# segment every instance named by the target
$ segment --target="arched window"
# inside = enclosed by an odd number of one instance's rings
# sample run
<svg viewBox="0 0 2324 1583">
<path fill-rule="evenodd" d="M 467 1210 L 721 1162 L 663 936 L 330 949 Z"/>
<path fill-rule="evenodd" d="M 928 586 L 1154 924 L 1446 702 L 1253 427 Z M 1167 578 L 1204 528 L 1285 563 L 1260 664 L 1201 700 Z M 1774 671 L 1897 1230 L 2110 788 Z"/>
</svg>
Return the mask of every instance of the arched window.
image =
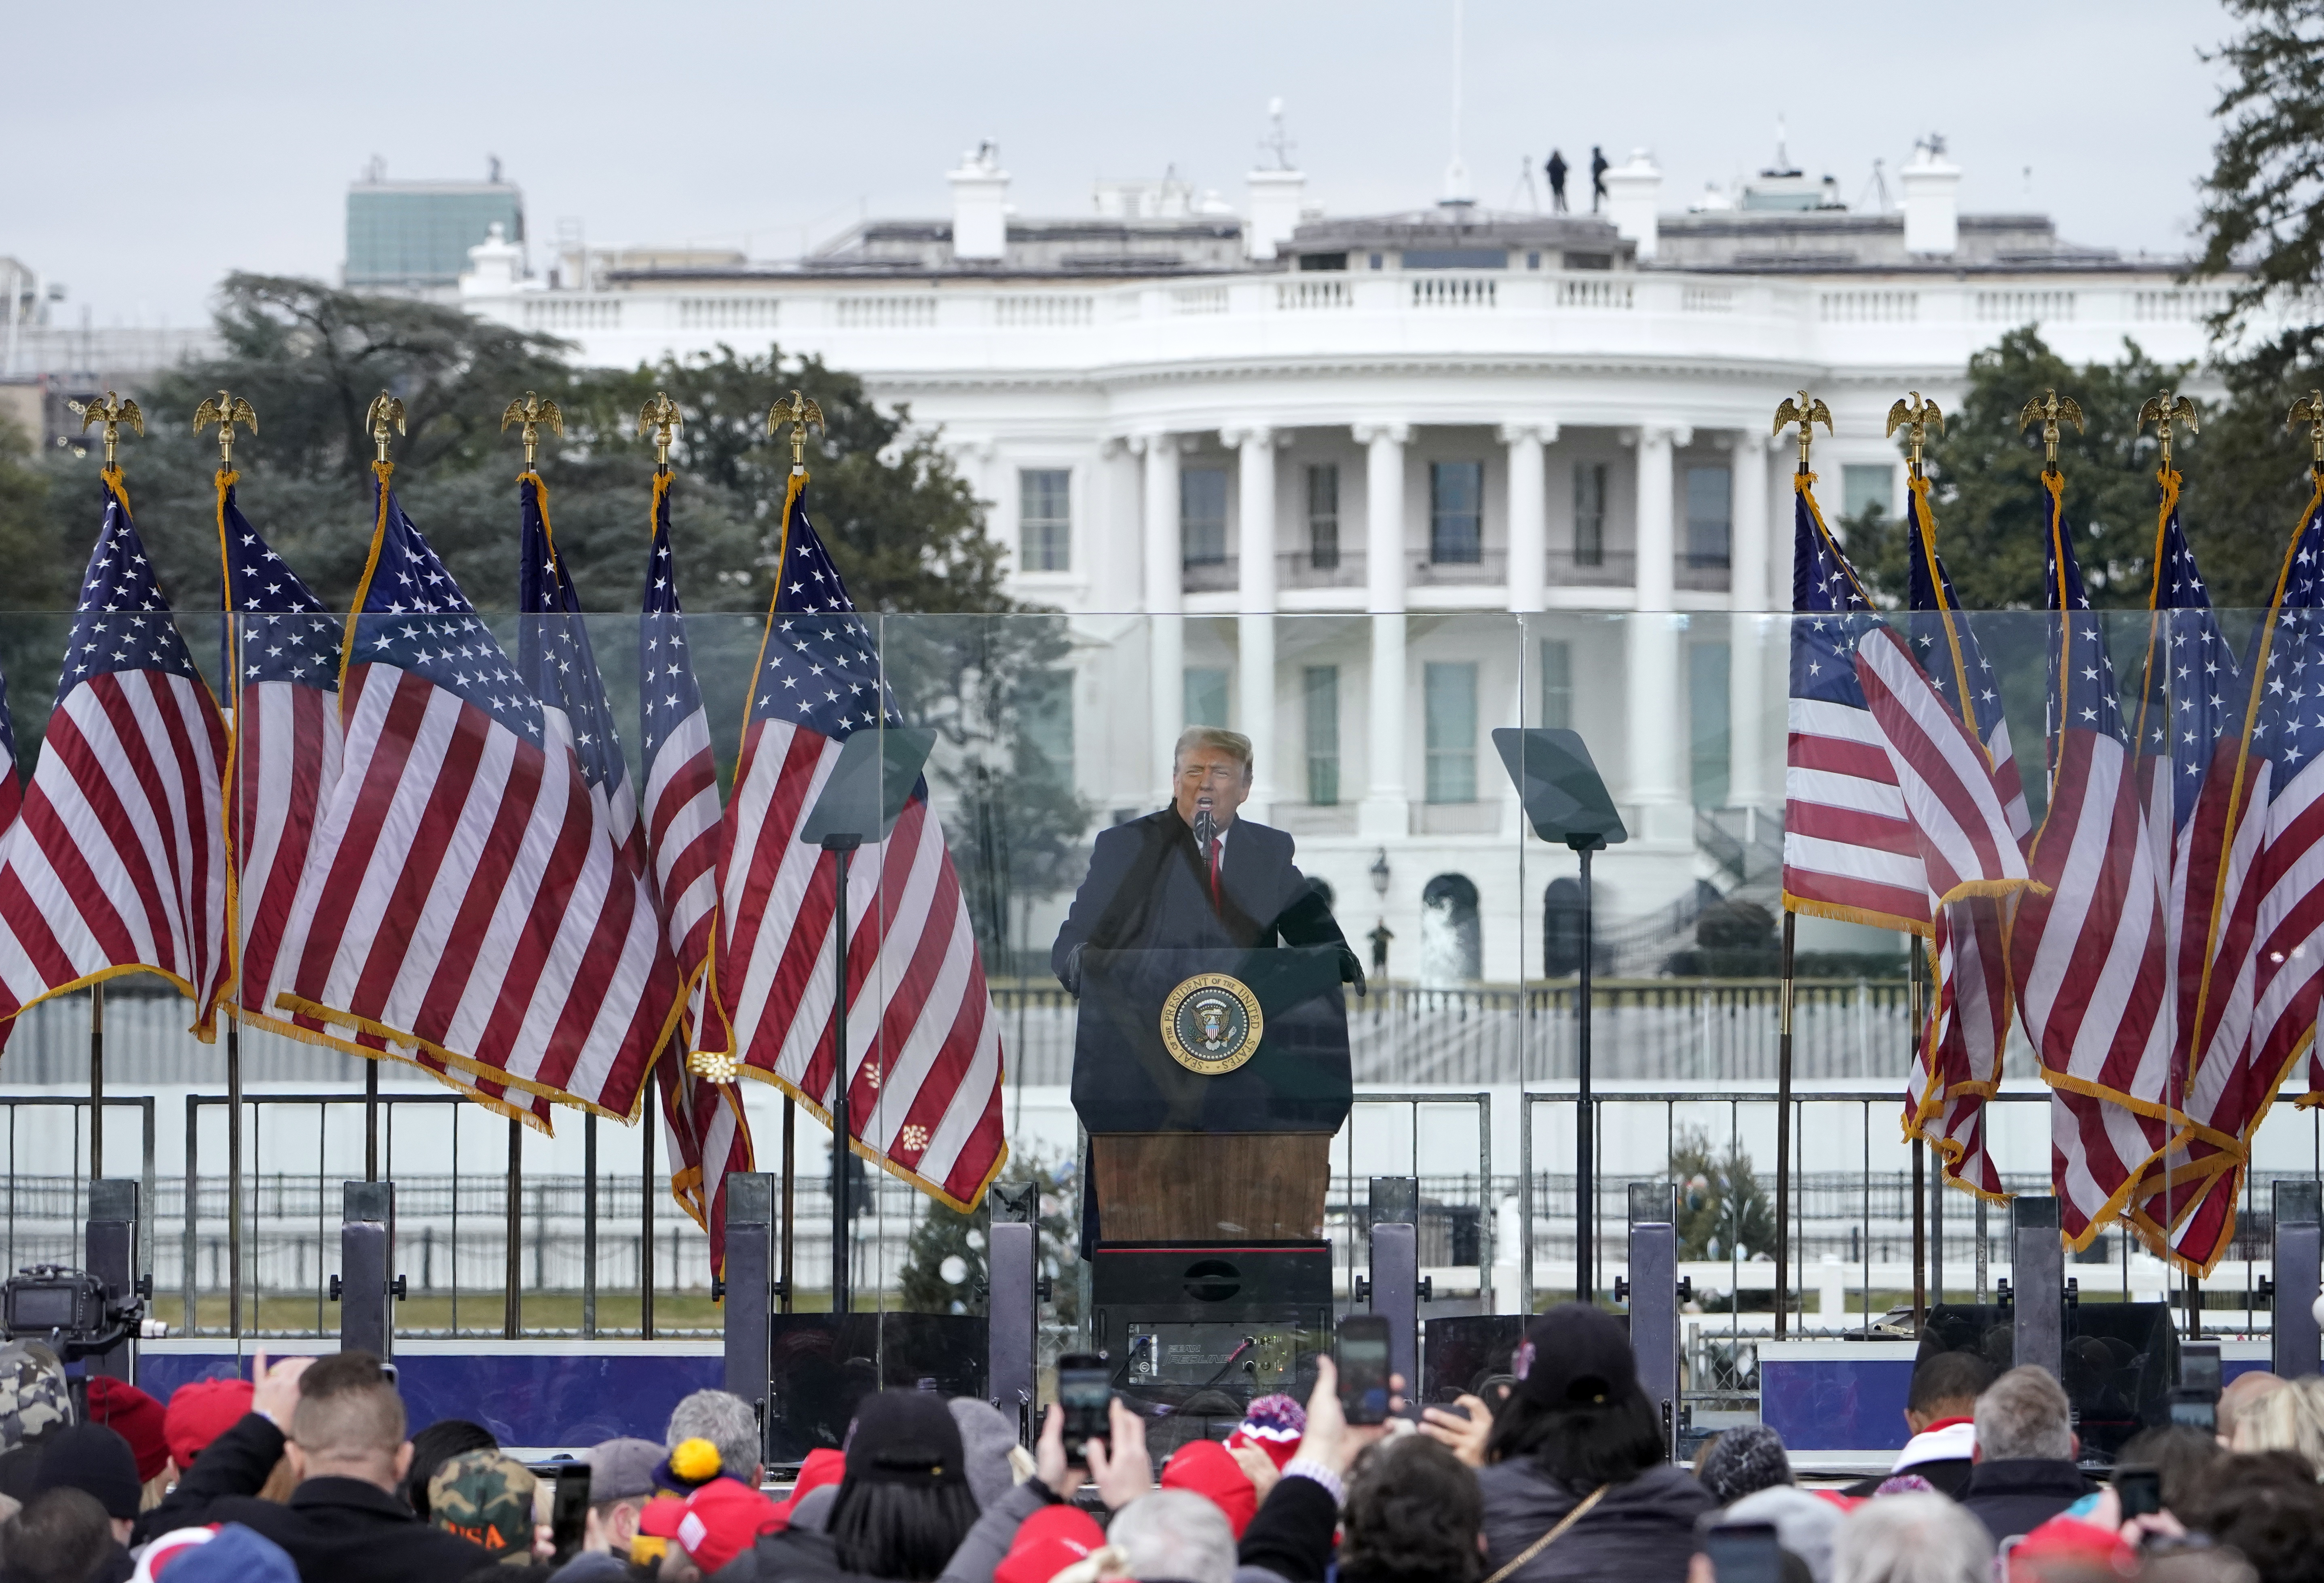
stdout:
<svg viewBox="0 0 2324 1583">
<path fill-rule="evenodd" d="M 1481 943 L 1477 887 L 1463 875 L 1443 873 L 1428 881 L 1423 891 L 1420 983 L 1425 987 L 1451 987 L 1481 978 Z"/>
</svg>

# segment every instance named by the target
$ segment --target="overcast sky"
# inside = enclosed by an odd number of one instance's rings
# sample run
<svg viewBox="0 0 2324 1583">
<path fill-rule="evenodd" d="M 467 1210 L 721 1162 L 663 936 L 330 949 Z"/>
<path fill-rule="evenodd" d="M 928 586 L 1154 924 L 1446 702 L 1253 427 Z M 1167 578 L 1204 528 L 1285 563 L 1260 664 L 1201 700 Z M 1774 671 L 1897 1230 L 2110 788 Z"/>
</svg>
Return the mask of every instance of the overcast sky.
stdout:
<svg viewBox="0 0 2324 1583">
<path fill-rule="evenodd" d="M 1085 214 L 1092 179 L 1179 173 L 1237 203 L 1277 95 L 1314 200 L 1338 215 L 1411 207 L 1438 197 L 1452 142 L 1452 0 L 1176 0 L 1167 6 L 1049 0 L 833 4 L 410 4 L 342 7 L 261 0 L 203 6 L 137 2 L 107 13 L 39 5 L 11 19 L 9 89 L 0 99 L 0 251 L 62 282 L 99 324 L 197 321 L 220 276 L 235 268 L 337 277 L 344 253 L 344 189 L 374 154 L 393 178 L 482 178 L 490 153 L 523 189 L 535 246 L 577 216 L 593 244 L 714 242 L 788 258 L 858 216 L 945 214 L 945 172 L 978 139 L 996 138 L 1022 215 Z M 1858 201 L 1880 157 L 1893 177 L 1918 135 L 1941 131 L 1963 169 L 1966 210 L 2043 208 L 2078 242 L 2175 254 L 2188 247 L 2194 182 L 2207 167 L 2218 74 L 2198 58 L 2229 31 L 2209 0 L 2114 0 L 2104 5 L 1960 0 L 1935 6 L 1467 0 L 1462 153 L 1486 205 L 1522 207 L 1519 159 L 1651 147 L 1665 171 L 1665 208 L 1769 162 L 1777 115 L 1787 117 L 1792 160 Z"/>
</svg>

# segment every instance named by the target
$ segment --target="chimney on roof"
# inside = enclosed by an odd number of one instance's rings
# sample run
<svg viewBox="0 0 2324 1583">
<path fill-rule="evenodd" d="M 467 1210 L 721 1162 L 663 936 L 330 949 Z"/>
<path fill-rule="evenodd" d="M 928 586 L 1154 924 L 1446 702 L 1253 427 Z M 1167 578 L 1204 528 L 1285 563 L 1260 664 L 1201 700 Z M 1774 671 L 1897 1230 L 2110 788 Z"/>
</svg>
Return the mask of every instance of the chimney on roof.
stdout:
<svg viewBox="0 0 2324 1583">
<path fill-rule="evenodd" d="M 1619 235 L 1635 243 L 1637 257 L 1642 261 L 1652 259 L 1658 248 L 1658 203 L 1662 175 L 1648 150 L 1637 148 L 1627 163 L 1607 169 L 1603 178 L 1607 194 L 1607 215 Z"/>
<path fill-rule="evenodd" d="M 1008 173 L 999 167 L 997 145 L 989 140 L 964 154 L 960 167 L 947 174 L 953 195 L 953 249 L 955 261 L 1000 261 L 1006 253 Z"/>
<path fill-rule="evenodd" d="M 1296 170 L 1252 170 L 1247 175 L 1247 200 L 1243 231 L 1245 255 L 1253 260 L 1275 259 L 1281 244 L 1288 241 L 1298 225 L 1305 199 L 1305 173 Z"/>
<path fill-rule="evenodd" d="M 1904 219 L 1904 244 L 1908 253 L 1927 255 L 1951 255 L 1958 246 L 1958 190 L 1963 172 L 1947 157 L 1942 136 L 1933 133 L 1915 144 L 1912 159 L 1899 172 Z"/>
<path fill-rule="evenodd" d="M 517 291 L 523 275 L 524 250 L 521 244 L 508 241 L 503 223 L 493 222 L 489 225 L 487 241 L 468 249 L 469 267 L 457 277 L 458 290 L 462 297 L 505 297 Z"/>
</svg>

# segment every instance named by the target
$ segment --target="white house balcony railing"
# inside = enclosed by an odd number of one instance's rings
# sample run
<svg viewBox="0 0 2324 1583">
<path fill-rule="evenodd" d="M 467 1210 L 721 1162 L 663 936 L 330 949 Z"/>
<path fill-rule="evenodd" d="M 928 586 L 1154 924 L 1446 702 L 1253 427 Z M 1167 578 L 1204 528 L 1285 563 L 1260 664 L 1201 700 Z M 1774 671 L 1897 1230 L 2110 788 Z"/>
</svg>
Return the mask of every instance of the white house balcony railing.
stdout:
<svg viewBox="0 0 2324 1583">
<path fill-rule="evenodd" d="M 1499 548 L 1485 548 L 1474 552 L 1473 558 L 1434 559 L 1425 552 L 1415 557 L 1410 567 L 1410 580 L 1416 585 L 1457 585 L 1498 584 L 1506 583 L 1508 551 Z"/>
<path fill-rule="evenodd" d="M 2115 358 L 2126 334 L 2159 360 L 2203 360 L 2211 354 L 2205 320 L 2224 303 L 2224 286 L 2178 286 L 2160 265 L 2150 273 L 2026 278 L 1846 280 L 1690 274 L 1674 271 L 1340 272 L 1287 275 L 1240 274 L 1177 282 L 854 282 L 770 274 L 743 284 L 635 281 L 612 291 L 466 288 L 465 306 L 506 324 L 563 335 L 593 364 L 627 364 L 779 327 L 786 352 L 817 354 L 870 377 L 956 373 L 1038 373 L 1257 359 L 1318 361 L 1428 353 L 1496 357 L 1590 354 L 1856 368 L 1957 368 L 2014 325 L 2039 324 L 2059 354 L 2076 361 Z"/>
<path fill-rule="evenodd" d="M 1187 593 L 1220 592 L 1236 588 L 1239 584 L 1239 557 L 1224 556 L 1214 558 L 1187 558 L 1183 564 L 1182 590 Z"/>
<path fill-rule="evenodd" d="M 1342 549 L 1325 552 L 1309 549 L 1283 553 L 1278 556 L 1278 584 L 1286 588 L 1360 587 L 1366 583 L 1365 553 L 1359 549 Z"/>
<path fill-rule="evenodd" d="M 1636 557 L 1629 549 L 1580 550 L 1567 548 L 1551 549 L 1547 555 L 1547 581 L 1551 586 L 1605 587 L 1634 585 Z"/>
</svg>

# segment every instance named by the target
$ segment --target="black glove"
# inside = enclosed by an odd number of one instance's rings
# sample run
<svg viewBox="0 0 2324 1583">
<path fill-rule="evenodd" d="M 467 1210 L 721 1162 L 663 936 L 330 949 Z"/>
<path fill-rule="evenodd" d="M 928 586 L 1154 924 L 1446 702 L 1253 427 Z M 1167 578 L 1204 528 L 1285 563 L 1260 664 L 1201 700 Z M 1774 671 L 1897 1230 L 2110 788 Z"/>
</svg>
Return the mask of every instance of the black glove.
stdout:
<svg viewBox="0 0 2324 1583">
<path fill-rule="evenodd" d="M 1342 944 L 1339 949 L 1341 982 L 1352 984 L 1360 999 L 1367 996 L 1367 982 L 1360 960 L 1351 947 Z"/>
<path fill-rule="evenodd" d="M 1082 975 L 1081 956 L 1086 945 L 1085 942 L 1074 945 L 1069 952 L 1059 978 L 1066 991 L 1077 999 L 1080 994 Z"/>
</svg>

